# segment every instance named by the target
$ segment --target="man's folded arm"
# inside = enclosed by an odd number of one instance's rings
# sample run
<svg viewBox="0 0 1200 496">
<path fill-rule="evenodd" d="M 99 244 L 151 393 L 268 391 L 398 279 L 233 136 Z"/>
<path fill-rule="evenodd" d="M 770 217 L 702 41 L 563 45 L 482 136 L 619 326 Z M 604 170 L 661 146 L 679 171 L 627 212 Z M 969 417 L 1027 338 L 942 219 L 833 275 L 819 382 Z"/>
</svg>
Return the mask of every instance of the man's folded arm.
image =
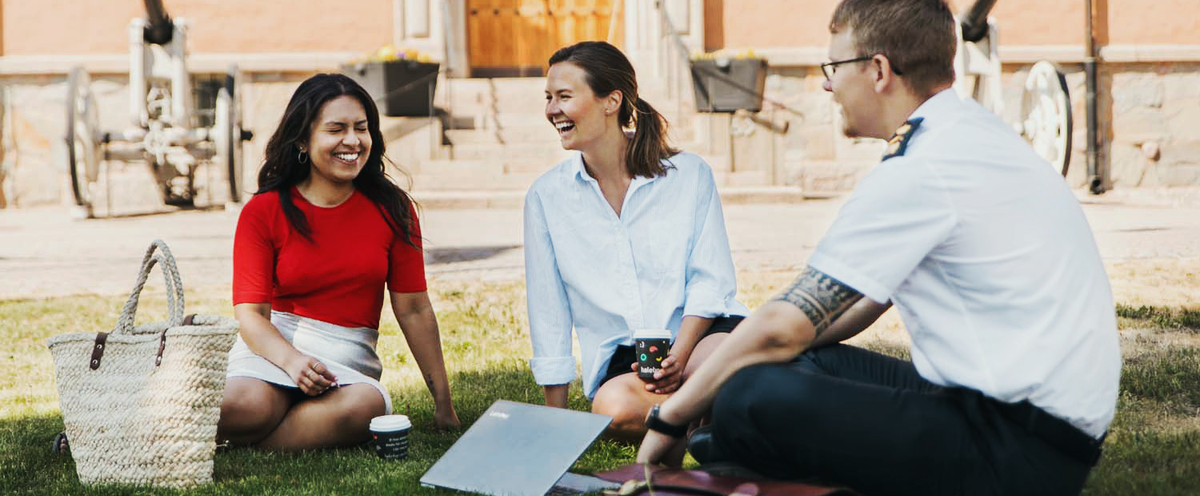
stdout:
<svg viewBox="0 0 1200 496">
<path fill-rule="evenodd" d="M 879 317 L 891 307 L 891 301 L 883 304 L 875 302 L 868 298 L 862 297 L 829 326 L 813 343 L 810 348 L 818 347 L 841 342 L 858 334 L 874 323 Z"/>
<path fill-rule="evenodd" d="M 886 309 L 885 305 L 854 307 L 863 297 L 860 293 L 831 277 L 811 267 L 806 267 L 793 283 L 781 294 L 748 317 L 678 391 L 663 404 L 660 414 L 664 420 L 677 424 L 684 424 L 700 417 L 709 409 L 718 390 L 732 375 L 742 368 L 760 363 L 776 363 L 789 361 L 816 343 L 824 343 L 837 336 L 824 337 L 830 328 L 844 335 L 858 326 L 849 322 L 840 329 L 832 325 L 849 310 L 864 311 L 860 318 L 872 321 Z"/>
</svg>

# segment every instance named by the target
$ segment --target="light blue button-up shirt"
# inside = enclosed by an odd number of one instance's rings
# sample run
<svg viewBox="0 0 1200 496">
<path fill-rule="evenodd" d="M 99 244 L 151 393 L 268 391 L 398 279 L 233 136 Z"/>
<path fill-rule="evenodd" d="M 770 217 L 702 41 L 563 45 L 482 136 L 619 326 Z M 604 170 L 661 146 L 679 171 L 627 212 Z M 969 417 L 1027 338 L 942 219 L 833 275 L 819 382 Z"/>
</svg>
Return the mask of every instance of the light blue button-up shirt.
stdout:
<svg viewBox="0 0 1200 496">
<path fill-rule="evenodd" d="M 634 177 L 626 193 L 619 218 L 602 194 L 598 182 L 586 172 L 580 152 L 535 180 L 525 198 L 524 220 L 526 280 L 533 353 L 530 365 L 538 385 L 568 384 L 576 377 L 576 364 L 572 354 L 572 328 L 577 332 L 582 354 L 583 387 L 587 397 L 592 398 L 618 344 L 632 344 L 632 329 L 669 329 L 675 337 L 685 314 L 706 318 L 748 314 L 747 308 L 736 300 L 735 274 L 721 207 L 710 166 L 694 154 L 682 153 L 670 158 L 666 175 L 654 178 Z"/>
</svg>

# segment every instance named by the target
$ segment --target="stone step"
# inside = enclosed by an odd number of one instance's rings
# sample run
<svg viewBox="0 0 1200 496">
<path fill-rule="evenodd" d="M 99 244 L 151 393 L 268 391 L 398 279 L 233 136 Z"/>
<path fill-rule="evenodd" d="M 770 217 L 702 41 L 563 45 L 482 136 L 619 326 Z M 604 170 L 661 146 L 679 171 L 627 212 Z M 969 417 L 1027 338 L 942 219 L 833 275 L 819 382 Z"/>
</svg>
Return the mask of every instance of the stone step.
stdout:
<svg viewBox="0 0 1200 496">
<path fill-rule="evenodd" d="M 421 164 L 420 173 L 441 174 L 445 173 L 460 174 L 493 175 L 498 174 L 540 174 L 548 170 L 558 163 L 516 159 L 509 159 L 499 157 L 490 159 L 429 160 Z"/>
<path fill-rule="evenodd" d="M 412 190 L 417 191 L 475 190 L 483 191 L 504 190 L 523 190 L 528 188 L 535 179 L 556 164 L 548 163 L 538 166 L 528 162 L 523 163 L 500 160 L 440 160 L 426 162 L 421 165 L 420 171 L 412 176 Z M 719 188 L 730 187 L 761 187 L 770 185 L 770 175 L 764 171 L 741 171 L 739 172 L 714 172 L 714 179 Z"/>
<path fill-rule="evenodd" d="M 485 158 L 432 159 L 423 161 L 409 168 L 413 173 L 422 172 L 436 172 L 440 170 L 476 169 L 480 172 L 491 173 L 501 171 L 505 173 L 518 172 L 543 172 L 562 161 L 571 157 L 574 152 L 566 149 L 560 152 L 538 158 L 528 158 L 500 152 Z M 713 171 L 715 177 L 725 173 L 730 173 L 731 161 L 728 156 L 719 156 L 701 155 Z M 752 184 L 757 184 L 768 174 L 764 171 L 738 171 L 738 178 L 732 181 L 748 181 Z M 497 150 L 503 150 L 503 145 L 495 145 Z"/>
<path fill-rule="evenodd" d="M 731 171 L 732 163 L 729 156 L 720 156 L 708 154 L 702 154 L 698 153 L 698 155 L 708 163 L 714 172 L 714 176 L 719 173 Z M 686 151 L 690 150 L 684 149 Z"/>
<path fill-rule="evenodd" d="M 439 89 L 439 103 L 445 111 L 457 116 L 494 115 L 502 116 L 506 114 L 538 116 L 544 122 L 545 99 L 544 92 L 545 78 L 452 79 L 451 87 L 444 94 Z M 687 100 L 682 106 L 678 100 L 658 95 L 642 95 L 661 113 L 673 123 L 685 120 L 694 113 L 694 104 Z"/>
<path fill-rule="evenodd" d="M 489 104 L 477 103 L 454 105 L 442 110 L 467 122 L 475 122 L 478 127 L 480 117 L 486 116 L 489 125 L 498 123 L 501 127 L 535 125 L 544 125 L 549 126 L 545 113 L 544 100 L 539 100 L 535 103 L 531 103 L 530 99 L 524 98 L 523 103 L 520 99 L 514 100 L 522 103 L 516 105 L 509 103 L 500 104 L 494 107 Z M 671 127 L 689 127 L 694 125 L 695 115 L 694 111 L 686 110 L 679 112 L 672 107 L 667 109 L 659 108 L 660 113 L 667 119 Z"/>
<path fill-rule="evenodd" d="M 541 77 L 516 78 L 454 78 L 438 85 L 438 97 L 445 95 L 453 100 L 461 98 L 470 100 L 482 95 L 486 97 L 493 95 L 500 97 L 535 94 L 540 98 L 544 98 L 546 78 Z M 645 81 L 639 89 L 639 95 L 661 112 L 673 106 L 681 99 L 688 107 L 694 107 L 693 95 L 687 91 L 674 95 L 670 92 L 653 88 L 653 81 Z"/>
<path fill-rule="evenodd" d="M 474 191 L 454 190 L 438 191 L 434 190 L 416 191 L 411 192 L 412 196 L 423 208 L 430 209 L 521 209 L 524 203 L 525 189 L 519 190 L 495 191 Z"/>
<path fill-rule="evenodd" d="M 500 92 L 511 91 L 529 92 L 534 91 L 540 94 L 544 92 L 546 77 L 506 77 L 504 78 L 454 78 L 449 80 L 449 89 L 451 94 L 463 94 L 482 93 L 494 91 Z M 444 87 L 439 86 L 439 91 Z"/>
<path fill-rule="evenodd" d="M 714 180 L 719 187 L 724 186 L 736 187 L 755 186 L 766 186 L 770 185 L 770 174 L 766 171 L 740 171 L 736 172 L 714 171 Z"/>
<path fill-rule="evenodd" d="M 502 125 L 498 128 L 491 126 L 467 129 L 449 129 L 444 132 L 450 146 L 473 143 L 514 144 L 519 143 L 560 144 L 557 133 L 551 125 L 543 119 L 535 119 L 528 116 L 519 116 L 519 118 L 511 118 L 508 125 Z M 697 149 L 698 130 L 691 126 L 679 126 L 671 125 L 668 130 L 669 141 L 675 146 L 690 149 Z M 517 117 L 507 113 L 507 117 Z"/>
<path fill-rule="evenodd" d="M 553 128 L 548 124 L 544 124 L 535 128 L 528 126 L 487 130 L 475 129 L 448 130 L 444 133 L 451 145 L 456 146 L 472 143 L 491 143 L 495 144 L 522 143 L 547 144 L 559 145 L 560 141 Z"/>
<path fill-rule="evenodd" d="M 800 183 L 806 193 L 811 194 L 841 192 L 851 191 L 858 182 L 878 164 L 878 158 L 871 159 L 838 161 L 826 160 L 807 160 L 802 163 L 800 169 Z"/>
<path fill-rule="evenodd" d="M 520 173 L 489 173 L 450 172 L 434 173 L 424 171 L 413 176 L 411 189 L 415 192 L 456 190 L 469 191 L 480 191 L 527 190 L 541 173 L 524 172 Z"/>
<path fill-rule="evenodd" d="M 478 191 L 450 190 L 412 190 L 412 196 L 425 208 L 439 209 L 460 208 L 464 209 L 495 208 L 517 209 L 522 208 L 526 189 L 512 189 L 508 190 Z M 802 202 L 809 197 L 799 187 L 768 186 L 766 187 L 719 187 L 718 192 L 724 205 L 743 204 L 793 204 Z"/>
<path fill-rule="evenodd" d="M 445 101 L 447 106 L 446 110 L 455 115 L 467 115 L 492 111 L 509 112 L 543 112 L 545 105 L 544 89 L 545 85 L 545 78 L 496 78 L 494 79 L 473 79 L 455 80 L 452 87 L 447 91 Z"/>
<path fill-rule="evenodd" d="M 519 160 L 525 161 L 529 160 L 542 161 L 548 164 L 556 163 L 569 156 L 570 152 L 562 149 L 561 144 L 554 142 L 546 142 L 544 143 L 518 143 L 508 144 L 486 143 L 466 143 L 454 146 L 452 150 L 452 158 L 459 159 Z"/>
</svg>

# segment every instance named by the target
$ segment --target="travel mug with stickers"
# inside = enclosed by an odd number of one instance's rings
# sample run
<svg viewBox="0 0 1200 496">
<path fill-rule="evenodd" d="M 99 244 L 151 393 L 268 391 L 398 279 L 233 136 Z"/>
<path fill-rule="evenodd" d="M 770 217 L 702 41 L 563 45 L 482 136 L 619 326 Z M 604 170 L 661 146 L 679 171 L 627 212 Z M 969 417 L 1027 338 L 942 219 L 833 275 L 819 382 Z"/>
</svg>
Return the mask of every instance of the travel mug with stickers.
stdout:
<svg viewBox="0 0 1200 496">
<path fill-rule="evenodd" d="M 672 336 L 670 330 L 660 329 L 639 329 L 634 332 L 635 349 L 637 364 L 638 377 L 645 381 L 654 381 L 654 372 L 662 369 L 662 363 L 668 355 Z"/>
</svg>

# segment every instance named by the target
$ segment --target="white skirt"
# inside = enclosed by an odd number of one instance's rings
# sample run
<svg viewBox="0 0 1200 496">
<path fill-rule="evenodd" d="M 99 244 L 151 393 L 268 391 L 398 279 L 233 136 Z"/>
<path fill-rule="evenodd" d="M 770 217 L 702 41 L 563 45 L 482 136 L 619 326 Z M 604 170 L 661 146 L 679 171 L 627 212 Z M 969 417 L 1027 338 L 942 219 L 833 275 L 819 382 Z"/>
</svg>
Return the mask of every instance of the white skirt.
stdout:
<svg viewBox="0 0 1200 496">
<path fill-rule="evenodd" d="M 382 365 L 375 351 L 379 331 L 369 328 L 349 328 L 284 312 L 272 311 L 270 321 L 298 351 L 321 361 L 335 377 L 339 386 L 360 383 L 369 384 L 377 389 L 385 400 L 387 413 L 392 413 L 392 401 L 386 388 L 379 382 L 382 372 Z M 227 377 L 250 377 L 287 388 L 299 387 L 284 370 L 250 350 L 240 335 L 230 352 Z"/>
</svg>

